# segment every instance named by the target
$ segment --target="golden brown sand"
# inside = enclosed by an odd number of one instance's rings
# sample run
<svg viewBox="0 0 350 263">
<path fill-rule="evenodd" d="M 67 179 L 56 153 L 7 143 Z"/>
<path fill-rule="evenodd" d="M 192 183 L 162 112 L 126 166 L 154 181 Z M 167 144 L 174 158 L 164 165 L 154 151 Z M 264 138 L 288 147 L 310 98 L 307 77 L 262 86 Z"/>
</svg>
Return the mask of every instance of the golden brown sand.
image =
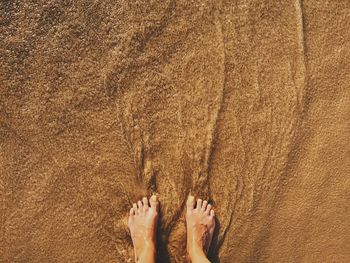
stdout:
<svg viewBox="0 0 350 263">
<path fill-rule="evenodd" d="M 184 262 L 186 243 L 184 215 L 184 202 L 190 190 L 203 198 L 210 198 L 219 222 L 210 258 L 215 262 L 227 263 L 239 262 L 350 262 L 350 29 L 350 2 L 346 0 L 332 1 L 303 0 L 285 1 L 262 0 L 210 1 L 167 0 L 163 1 L 85 1 L 81 0 L 47 1 L 0 1 L 0 262 L 129 262 L 133 257 L 132 243 L 127 228 L 127 216 L 131 204 L 143 195 L 156 190 L 162 203 L 158 238 L 160 253 L 158 262 Z"/>
</svg>

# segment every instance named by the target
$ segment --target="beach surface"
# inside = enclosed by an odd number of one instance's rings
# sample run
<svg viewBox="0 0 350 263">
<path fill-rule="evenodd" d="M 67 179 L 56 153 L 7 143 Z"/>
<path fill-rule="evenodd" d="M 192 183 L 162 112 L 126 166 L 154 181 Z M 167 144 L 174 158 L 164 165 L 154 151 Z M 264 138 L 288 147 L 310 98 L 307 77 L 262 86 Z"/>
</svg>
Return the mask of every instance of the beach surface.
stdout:
<svg viewBox="0 0 350 263">
<path fill-rule="evenodd" d="M 85 1 L 81 0 L 47 1 L 0 1 L 0 262 L 133 262 L 132 244 L 127 225 L 127 217 L 131 204 L 143 196 L 156 192 L 161 202 L 160 220 L 157 238 L 159 251 L 158 262 L 186 262 L 186 231 L 184 219 L 184 202 L 190 192 L 213 203 L 217 218 L 217 229 L 210 255 L 212 261 L 221 263 L 244 262 L 350 262 L 350 29 L 350 2 L 346 0 L 332 1 L 275 1 L 269 0 L 207 1 L 168 0 L 162 1 Z"/>
</svg>

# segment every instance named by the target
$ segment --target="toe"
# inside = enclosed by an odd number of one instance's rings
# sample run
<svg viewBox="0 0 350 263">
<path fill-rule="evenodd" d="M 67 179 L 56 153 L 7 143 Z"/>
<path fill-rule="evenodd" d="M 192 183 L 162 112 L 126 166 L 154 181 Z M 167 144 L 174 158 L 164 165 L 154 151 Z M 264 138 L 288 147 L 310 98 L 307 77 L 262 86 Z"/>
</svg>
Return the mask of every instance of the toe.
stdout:
<svg viewBox="0 0 350 263">
<path fill-rule="evenodd" d="M 150 205 L 153 210 L 158 211 L 159 202 L 157 196 L 153 194 L 150 199 Z"/>
<path fill-rule="evenodd" d="M 195 204 L 194 200 L 194 196 L 190 195 L 189 195 L 187 199 L 186 205 L 187 209 L 187 211 L 192 211 L 194 208 L 194 202 Z"/>
<path fill-rule="evenodd" d="M 197 199 L 197 203 L 196 208 L 198 210 L 200 210 L 202 205 L 202 199 Z"/>
<path fill-rule="evenodd" d="M 204 200 L 202 204 L 201 210 L 204 212 L 206 210 L 208 202 L 206 201 L 208 200 Z"/>
<path fill-rule="evenodd" d="M 206 213 L 209 214 L 210 214 L 211 208 L 212 210 L 212 205 L 210 204 L 208 204 L 206 209 Z"/>
<path fill-rule="evenodd" d="M 143 197 L 142 201 L 144 206 L 149 206 L 148 200 L 147 197 Z"/>
<path fill-rule="evenodd" d="M 210 212 L 210 216 L 213 217 L 215 216 L 214 210 L 211 210 Z"/>
<path fill-rule="evenodd" d="M 137 214 L 138 212 L 137 204 L 135 203 L 134 202 L 133 207 L 134 213 Z"/>
<path fill-rule="evenodd" d="M 132 225 L 135 214 L 135 210 L 132 208 L 131 208 L 129 213 L 128 222 L 128 226 L 130 230 L 131 225 Z"/>
<path fill-rule="evenodd" d="M 141 201 L 139 200 L 137 203 L 139 212 L 141 212 L 143 209 L 143 205 Z"/>
<path fill-rule="evenodd" d="M 144 196 L 142 200 L 143 204 L 143 211 L 146 211 L 144 212 L 148 211 L 149 208 L 148 199 L 145 197 Z"/>
</svg>

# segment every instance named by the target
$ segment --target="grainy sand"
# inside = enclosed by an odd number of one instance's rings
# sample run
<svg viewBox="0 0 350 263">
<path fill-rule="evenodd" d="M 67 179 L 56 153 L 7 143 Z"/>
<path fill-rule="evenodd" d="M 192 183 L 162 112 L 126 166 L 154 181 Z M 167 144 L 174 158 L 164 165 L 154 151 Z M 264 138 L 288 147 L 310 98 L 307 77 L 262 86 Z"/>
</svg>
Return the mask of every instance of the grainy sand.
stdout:
<svg viewBox="0 0 350 263">
<path fill-rule="evenodd" d="M 305 0 L 301 1 L 246 0 L 230 1 L 100 1 L 35 1 L 0 1 L 0 231 L 0 262 L 132 262 L 132 245 L 126 223 L 129 206 L 143 195 L 156 190 L 161 201 L 161 221 L 158 237 L 160 251 L 159 262 L 185 262 L 185 227 L 183 215 L 184 201 L 189 191 L 211 200 L 215 207 L 219 227 L 215 237 L 211 258 L 220 263 L 246 262 L 350 262 L 350 2 L 346 0 L 332 1 Z"/>
</svg>

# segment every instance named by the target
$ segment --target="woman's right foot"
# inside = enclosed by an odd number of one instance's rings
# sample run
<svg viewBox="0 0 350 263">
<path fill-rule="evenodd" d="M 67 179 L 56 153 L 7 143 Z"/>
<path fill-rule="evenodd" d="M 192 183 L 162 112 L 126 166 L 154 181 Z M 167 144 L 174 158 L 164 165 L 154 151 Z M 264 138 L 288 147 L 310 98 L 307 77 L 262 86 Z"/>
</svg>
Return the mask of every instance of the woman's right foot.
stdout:
<svg viewBox="0 0 350 263">
<path fill-rule="evenodd" d="M 212 239 L 215 226 L 215 215 L 211 205 L 205 200 L 198 199 L 195 206 L 195 202 L 194 197 L 190 195 L 187 200 L 186 206 L 187 208 L 186 214 L 187 236 L 187 251 L 192 262 L 196 262 L 200 258 L 207 255 Z"/>
</svg>

